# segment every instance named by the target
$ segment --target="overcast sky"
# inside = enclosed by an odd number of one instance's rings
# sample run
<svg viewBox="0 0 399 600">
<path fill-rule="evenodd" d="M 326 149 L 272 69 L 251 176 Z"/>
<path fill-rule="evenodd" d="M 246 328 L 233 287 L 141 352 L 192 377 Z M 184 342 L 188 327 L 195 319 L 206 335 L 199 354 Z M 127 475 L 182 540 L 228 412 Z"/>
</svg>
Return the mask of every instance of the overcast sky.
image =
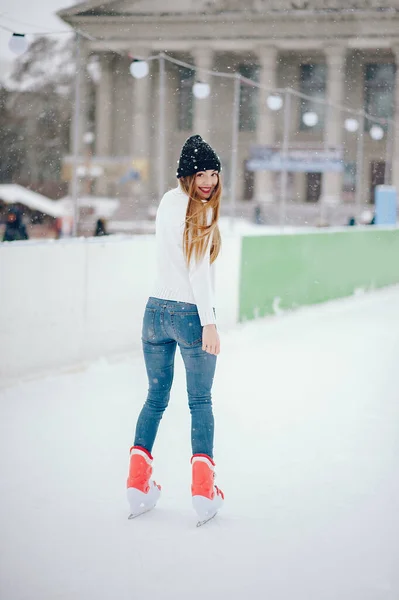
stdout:
<svg viewBox="0 0 399 600">
<path fill-rule="evenodd" d="M 54 15 L 59 10 L 78 3 L 77 0 L 1 0 L 0 5 L 0 25 L 9 28 L 16 32 L 22 33 L 65 30 L 69 27 Z M 8 50 L 8 42 L 11 34 L 0 29 L 0 63 L 1 75 L 4 75 L 4 69 L 9 69 L 11 63 L 15 56 Z"/>
</svg>

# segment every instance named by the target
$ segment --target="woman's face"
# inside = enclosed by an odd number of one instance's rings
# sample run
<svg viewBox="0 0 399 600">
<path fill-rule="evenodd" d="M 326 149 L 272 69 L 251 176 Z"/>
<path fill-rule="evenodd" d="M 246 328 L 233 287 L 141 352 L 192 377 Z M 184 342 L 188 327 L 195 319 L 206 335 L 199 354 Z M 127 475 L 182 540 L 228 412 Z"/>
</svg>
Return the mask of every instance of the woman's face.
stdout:
<svg viewBox="0 0 399 600">
<path fill-rule="evenodd" d="M 203 171 L 196 174 L 195 182 L 196 184 L 196 190 L 202 199 L 209 199 L 212 193 L 218 182 L 219 175 L 217 171 L 211 170 L 206 170 L 208 171 Z"/>
</svg>

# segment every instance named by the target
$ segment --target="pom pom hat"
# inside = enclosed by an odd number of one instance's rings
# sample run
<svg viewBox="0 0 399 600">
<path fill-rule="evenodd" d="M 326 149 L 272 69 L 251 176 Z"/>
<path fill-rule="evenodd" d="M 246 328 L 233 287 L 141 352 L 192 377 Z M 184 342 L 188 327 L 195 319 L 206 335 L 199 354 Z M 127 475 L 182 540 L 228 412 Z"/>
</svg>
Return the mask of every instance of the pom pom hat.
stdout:
<svg viewBox="0 0 399 600">
<path fill-rule="evenodd" d="M 194 135 L 187 139 L 183 146 L 176 175 L 179 178 L 189 176 L 202 171 L 210 170 L 221 171 L 221 164 L 220 159 L 216 153 L 208 143 L 204 141 L 200 135 Z"/>
</svg>

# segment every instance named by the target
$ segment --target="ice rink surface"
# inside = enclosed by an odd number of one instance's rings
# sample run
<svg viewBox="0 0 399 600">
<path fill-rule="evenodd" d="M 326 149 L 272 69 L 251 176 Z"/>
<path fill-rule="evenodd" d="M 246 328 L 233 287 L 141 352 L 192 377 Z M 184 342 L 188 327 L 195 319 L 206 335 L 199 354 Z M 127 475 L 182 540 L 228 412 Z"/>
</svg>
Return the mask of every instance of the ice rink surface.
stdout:
<svg viewBox="0 0 399 600">
<path fill-rule="evenodd" d="M 6 600 L 303 600 L 399 600 L 399 291 L 397 287 L 242 325 L 222 334 L 222 347 L 214 387 L 217 482 L 227 496 L 222 514 L 201 529 L 196 529 L 190 494 L 190 430 L 182 361 L 178 358 L 170 406 L 163 420 L 154 451 L 155 478 L 164 488 L 157 510 L 129 522 L 125 491 L 129 452 L 137 416 L 145 397 L 147 385 L 143 361 L 139 352 L 120 359 L 98 361 L 88 367 L 20 383 L 0 391 L 0 474 L 1 496 L 0 525 L 0 598 Z"/>
</svg>

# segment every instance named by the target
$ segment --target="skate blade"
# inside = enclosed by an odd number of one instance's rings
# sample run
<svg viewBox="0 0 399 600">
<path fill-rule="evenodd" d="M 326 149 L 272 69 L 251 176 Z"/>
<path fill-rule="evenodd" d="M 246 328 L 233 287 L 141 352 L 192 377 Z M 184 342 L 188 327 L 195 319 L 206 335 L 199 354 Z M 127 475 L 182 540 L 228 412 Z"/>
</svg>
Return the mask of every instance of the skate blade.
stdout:
<svg viewBox="0 0 399 600">
<path fill-rule="evenodd" d="M 137 513 L 131 513 L 128 518 L 128 520 L 132 520 L 141 516 L 153 510 L 155 508 L 154 506 L 149 508 L 148 508 L 141 511 Z"/>
<path fill-rule="evenodd" d="M 197 525 L 197 528 L 201 527 L 216 517 L 217 513 L 217 512 L 208 518 L 201 521 L 198 521 L 196 527 Z"/>
</svg>

